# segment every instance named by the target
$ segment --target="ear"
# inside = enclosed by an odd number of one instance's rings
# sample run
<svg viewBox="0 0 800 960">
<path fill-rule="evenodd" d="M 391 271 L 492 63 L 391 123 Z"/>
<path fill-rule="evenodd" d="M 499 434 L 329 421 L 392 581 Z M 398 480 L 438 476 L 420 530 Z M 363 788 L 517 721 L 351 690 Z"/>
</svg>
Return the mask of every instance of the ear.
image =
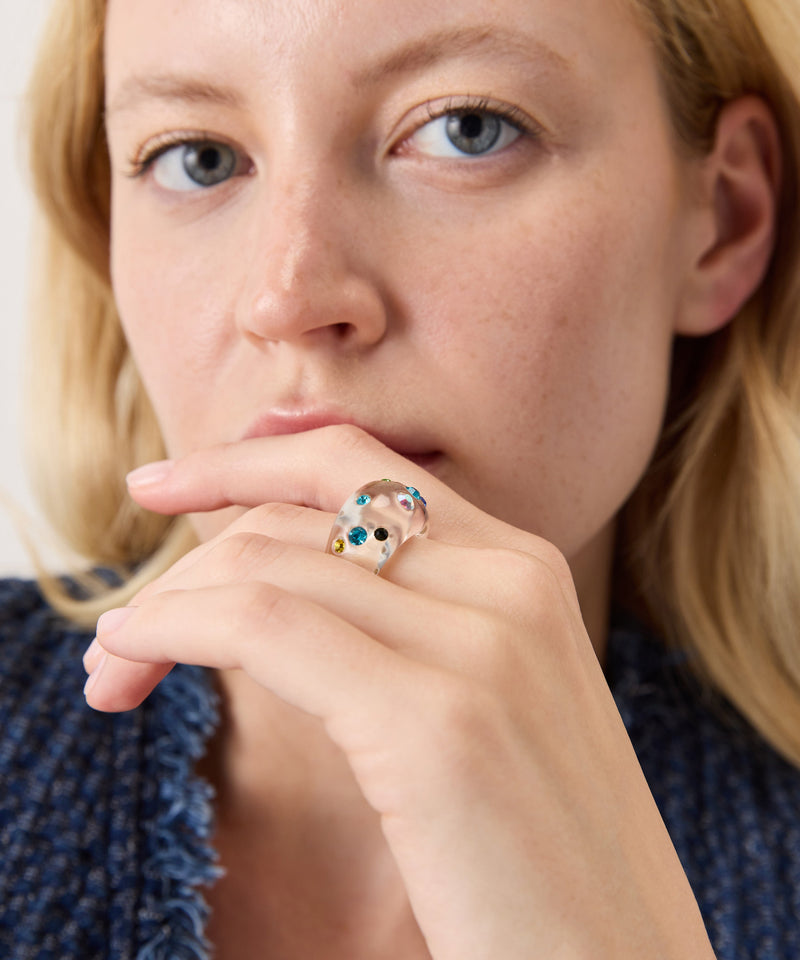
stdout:
<svg viewBox="0 0 800 960">
<path fill-rule="evenodd" d="M 702 162 L 700 185 L 703 227 L 697 255 L 693 263 L 676 325 L 677 334 L 700 336 L 714 332 L 729 322 L 756 291 L 766 275 L 774 249 L 781 178 L 781 146 L 777 123 L 769 106 L 757 96 L 747 96 L 726 104 L 719 116 L 714 149 Z"/>
</svg>

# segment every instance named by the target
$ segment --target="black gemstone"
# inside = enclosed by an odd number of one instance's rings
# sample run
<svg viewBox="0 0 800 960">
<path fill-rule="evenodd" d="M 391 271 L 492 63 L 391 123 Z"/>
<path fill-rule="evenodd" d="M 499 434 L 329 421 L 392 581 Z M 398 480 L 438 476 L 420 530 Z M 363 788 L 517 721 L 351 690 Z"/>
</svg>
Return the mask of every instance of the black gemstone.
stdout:
<svg viewBox="0 0 800 960">
<path fill-rule="evenodd" d="M 389 535 L 388 531 L 384 528 L 377 528 L 374 532 L 374 536 L 376 540 L 381 541 L 387 540 Z"/>
</svg>

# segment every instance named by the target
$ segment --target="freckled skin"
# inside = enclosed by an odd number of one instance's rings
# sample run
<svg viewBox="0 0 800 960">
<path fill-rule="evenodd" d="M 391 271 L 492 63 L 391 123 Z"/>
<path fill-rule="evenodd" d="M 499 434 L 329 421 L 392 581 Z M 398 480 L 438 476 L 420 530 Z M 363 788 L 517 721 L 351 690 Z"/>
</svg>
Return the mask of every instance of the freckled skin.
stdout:
<svg viewBox="0 0 800 960">
<path fill-rule="evenodd" d="M 129 488 L 145 509 L 190 515 L 204 543 L 136 595 L 124 625 L 100 624 L 87 701 L 98 710 L 131 709 L 179 662 L 215 668 L 228 718 L 210 764 L 219 799 L 217 843 L 231 879 L 214 887 L 210 936 L 222 955 L 481 960 L 487 956 L 708 957 L 710 949 L 700 915 L 603 675 L 615 515 L 641 477 L 661 428 L 673 334 L 708 331 L 726 277 L 697 268 L 718 234 L 711 191 L 720 184 L 721 155 L 707 165 L 676 157 L 649 44 L 614 0 L 396 0 L 298 0 L 290 5 L 254 0 L 111 0 L 106 53 L 108 131 L 113 165 L 112 274 L 122 322 L 175 462 Z M 431 536 L 403 546 L 379 578 L 322 551 L 332 518 L 351 492 L 384 475 L 419 486 L 431 503 Z M 454 118 L 502 117 L 503 148 L 465 159 L 442 129 Z M 206 144 L 235 160 L 230 178 L 198 191 L 184 153 Z M 753 106 L 723 121 L 752 139 Z M 359 514 L 337 535 L 346 543 Z"/>
<path fill-rule="evenodd" d="M 481 0 L 422 4 L 402 0 L 392 5 L 392 32 L 380 5 L 362 1 L 343 5 L 307 0 L 287 5 L 244 0 L 221 9 L 211 0 L 163 5 L 153 0 L 116 0 L 110 7 L 107 52 L 109 102 L 126 76 L 171 65 L 177 70 L 225 83 L 245 99 L 243 106 L 150 102 L 108 119 L 113 166 L 113 279 L 123 322 L 172 455 L 239 437 L 254 415 L 282 404 L 334 405 L 358 422 L 388 430 L 421 431 L 442 455 L 435 469 L 440 478 L 481 508 L 550 539 L 574 562 L 606 529 L 643 472 L 660 429 L 674 325 L 680 315 L 683 281 L 693 250 L 682 182 L 648 47 L 611 0 L 497 0 L 488 15 Z M 403 122 L 428 102 L 469 93 L 511 103 L 548 130 L 474 166 L 416 155 Z M 122 174 L 126 158 L 151 136 L 172 129 L 201 130 L 232 143 L 252 160 L 253 171 L 198 197 L 165 198 L 148 175 L 132 181 Z M 528 66 L 496 52 L 446 56 L 434 65 L 358 88 L 350 80 L 365 65 L 399 44 L 449 28 L 488 22 L 549 45 L 570 67 L 561 74 L 533 48 Z M 218 528 L 207 517 L 204 536 Z"/>
</svg>

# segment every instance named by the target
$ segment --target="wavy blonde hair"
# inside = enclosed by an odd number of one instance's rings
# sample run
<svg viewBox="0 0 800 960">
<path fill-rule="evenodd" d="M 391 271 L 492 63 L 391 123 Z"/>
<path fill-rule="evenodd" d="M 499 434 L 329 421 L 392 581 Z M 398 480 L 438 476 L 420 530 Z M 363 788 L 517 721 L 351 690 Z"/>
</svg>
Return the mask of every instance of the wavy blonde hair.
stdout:
<svg viewBox="0 0 800 960">
<path fill-rule="evenodd" d="M 800 395 L 800 231 L 797 208 L 800 164 L 800 9 L 784 0 L 621 0 L 633 8 L 655 49 L 678 143 L 696 155 L 710 150 L 720 106 L 746 93 L 757 93 L 770 103 L 783 132 L 785 180 L 777 248 L 767 281 L 727 329 L 714 337 L 676 343 L 670 404 L 661 443 L 650 469 L 622 514 L 619 544 L 621 576 L 667 640 L 694 652 L 699 671 L 785 756 L 800 765 Z M 164 454 L 157 422 L 126 346 L 112 296 L 109 273 L 109 164 L 103 124 L 103 0 L 56 0 L 30 90 L 30 157 L 35 187 L 45 215 L 42 247 L 46 261 L 36 313 L 31 459 L 39 496 L 51 523 L 66 543 L 96 566 L 119 570 L 122 587 L 86 582 L 89 598 L 78 602 L 55 580 L 42 573 L 42 586 L 53 605 L 77 622 L 91 624 L 106 607 L 126 602 L 138 588 L 169 567 L 194 541 L 186 520 L 165 518 L 138 510 L 126 494 L 123 478 L 128 469 Z"/>
</svg>

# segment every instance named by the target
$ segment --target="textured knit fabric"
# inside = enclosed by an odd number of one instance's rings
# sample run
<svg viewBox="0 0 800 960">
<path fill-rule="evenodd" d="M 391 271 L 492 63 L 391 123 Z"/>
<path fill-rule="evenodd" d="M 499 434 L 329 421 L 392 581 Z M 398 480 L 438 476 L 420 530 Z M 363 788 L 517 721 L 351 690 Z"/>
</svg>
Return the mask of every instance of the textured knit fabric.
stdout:
<svg viewBox="0 0 800 960">
<path fill-rule="evenodd" d="M 81 693 L 85 678 L 80 659 L 92 637 L 62 625 L 43 603 L 33 585 L 0 581 L 0 947 L 2 960 L 198 960 L 208 955 L 201 938 L 205 915 L 200 886 L 216 876 L 208 840 L 211 824 L 210 790 L 192 775 L 192 768 L 217 720 L 213 695 L 202 669 L 177 667 L 139 710 L 116 715 L 100 714 L 88 708 Z"/>
<path fill-rule="evenodd" d="M 81 656 L 91 637 L 61 623 L 46 607 L 33 584 L 0 580 L 0 957 L 4 960 L 198 960 L 210 956 L 202 934 L 206 913 L 201 889 L 218 875 L 209 841 L 212 824 L 212 791 L 191 772 L 218 720 L 212 684 L 203 669 L 177 666 L 140 709 L 116 716 L 96 713 L 84 704 Z M 619 708 L 699 902 L 719 960 L 797 960 L 800 956 L 800 775 L 739 723 L 708 704 L 683 677 L 676 659 L 634 624 L 620 624 L 612 631 L 607 673 Z"/>
</svg>

